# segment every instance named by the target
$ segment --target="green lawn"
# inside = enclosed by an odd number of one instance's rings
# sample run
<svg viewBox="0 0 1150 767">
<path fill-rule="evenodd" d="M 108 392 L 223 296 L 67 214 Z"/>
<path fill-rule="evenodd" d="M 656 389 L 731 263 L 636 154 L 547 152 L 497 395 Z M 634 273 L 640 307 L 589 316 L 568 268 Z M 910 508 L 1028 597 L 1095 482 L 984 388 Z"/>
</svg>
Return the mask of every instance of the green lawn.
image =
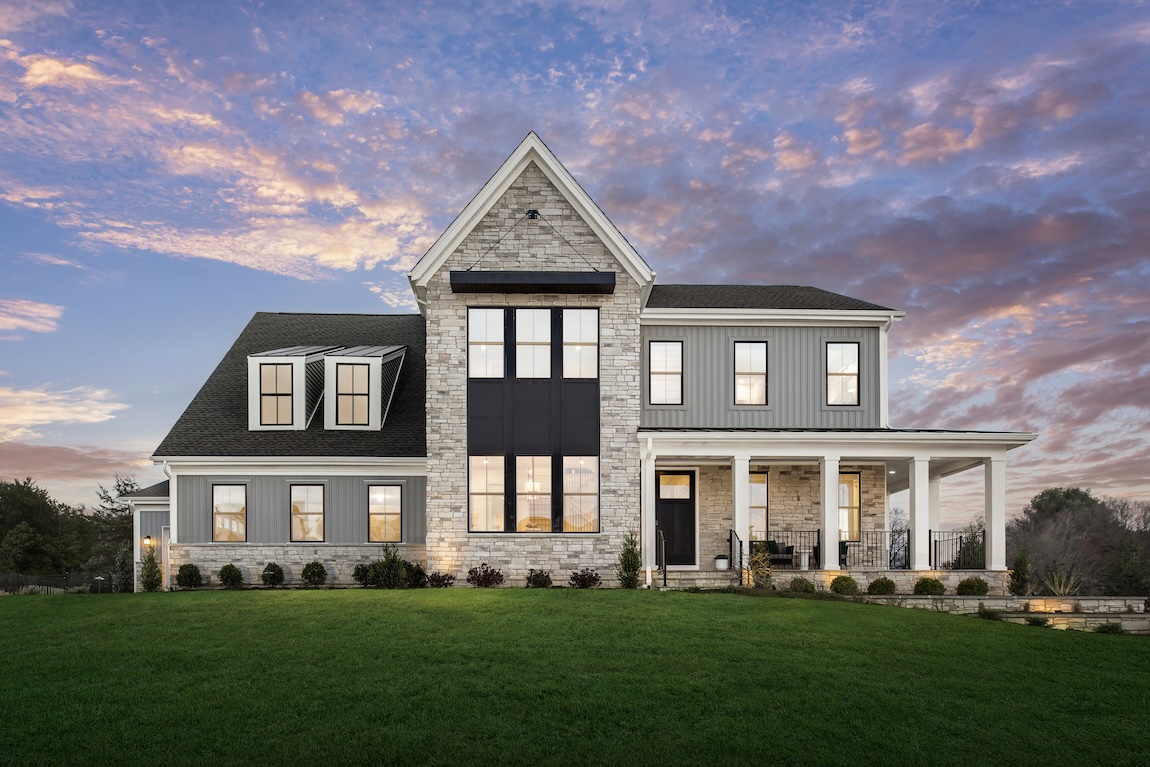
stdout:
<svg viewBox="0 0 1150 767">
<path fill-rule="evenodd" d="M 0 598 L 0 763 L 25 764 L 621 764 L 877 764 L 888 765 L 1145 764 L 1150 762 L 1150 644 L 1147 638 L 1064 632 L 909 610 L 833 602 L 754 598 L 736 595 L 609 591 L 453 590 L 262 591 Z"/>
</svg>

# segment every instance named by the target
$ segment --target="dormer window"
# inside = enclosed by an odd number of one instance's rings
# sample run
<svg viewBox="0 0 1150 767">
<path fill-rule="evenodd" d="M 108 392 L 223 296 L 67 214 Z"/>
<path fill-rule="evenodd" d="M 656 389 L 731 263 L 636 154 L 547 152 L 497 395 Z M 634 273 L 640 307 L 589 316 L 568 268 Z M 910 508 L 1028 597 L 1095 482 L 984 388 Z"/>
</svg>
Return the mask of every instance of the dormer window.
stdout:
<svg viewBox="0 0 1150 767">
<path fill-rule="evenodd" d="M 295 346 L 253 354 L 248 357 L 248 428 L 253 431 L 300 430 L 306 429 L 317 411 L 323 394 L 323 376 L 324 354 L 342 347 L 334 346 Z"/>
<path fill-rule="evenodd" d="M 324 355 L 324 428 L 330 430 L 382 430 L 407 348 L 402 346 L 355 346 L 335 349 Z"/>
<path fill-rule="evenodd" d="M 293 364 L 260 364 L 260 424 L 265 426 L 272 425 L 281 425 L 290 426 L 293 422 L 292 395 L 293 391 L 292 376 Z"/>
<path fill-rule="evenodd" d="M 337 425 L 344 426 L 352 425 L 359 426 L 369 426 L 369 378 L 370 364 L 360 364 L 336 363 L 336 370 L 336 417 Z"/>
</svg>

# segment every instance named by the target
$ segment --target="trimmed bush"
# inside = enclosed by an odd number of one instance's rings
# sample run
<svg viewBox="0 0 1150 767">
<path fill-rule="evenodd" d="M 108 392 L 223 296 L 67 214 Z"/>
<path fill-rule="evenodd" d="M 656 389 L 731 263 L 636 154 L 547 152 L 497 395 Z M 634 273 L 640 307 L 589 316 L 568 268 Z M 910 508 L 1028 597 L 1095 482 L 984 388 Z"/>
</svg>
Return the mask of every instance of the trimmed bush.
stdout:
<svg viewBox="0 0 1150 767">
<path fill-rule="evenodd" d="M 941 581 L 935 578 L 923 577 L 917 580 L 914 587 L 914 595 L 923 595 L 940 596 L 945 594 L 945 586 Z"/>
<path fill-rule="evenodd" d="M 187 589 L 194 589 L 202 586 L 202 576 L 200 570 L 197 565 L 190 563 L 185 563 L 179 567 L 176 578 L 176 583 L 180 588 Z"/>
<path fill-rule="evenodd" d="M 547 571 L 530 569 L 526 581 L 526 588 L 550 588 L 552 585 L 552 579 L 550 575 Z"/>
<path fill-rule="evenodd" d="M 1125 632 L 1121 624 L 1119 623 L 1107 623 L 1096 626 L 1093 630 L 1095 633 L 1106 634 L 1124 634 Z"/>
<path fill-rule="evenodd" d="M 431 588 L 444 588 L 451 587 L 455 580 L 454 575 L 444 573 L 434 572 L 428 575 L 428 586 Z"/>
<path fill-rule="evenodd" d="M 1002 621 L 1002 612 L 1000 611 L 987 608 L 982 602 L 980 602 L 976 613 L 978 617 L 989 620 L 998 621 Z"/>
<path fill-rule="evenodd" d="M 842 595 L 856 595 L 860 592 L 857 582 L 852 576 L 840 575 L 833 579 L 830 585 L 830 590 L 834 593 Z"/>
<path fill-rule="evenodd" d="M 971 577 L 962 580 L 958 585 L 955 594 L 962 596 L 986 596 L 989 592 L 989 587 L 986 581 L 977 577 Z"/>
<path fill-rule="evenodd" d="M 272 587 L 276 587 L 280 585 L 284 582 L 285 578 L 284 572 L 281 566 L 274 562 L 268 562 L 261 574 L 261 580 L 265 586 Z"/>
<path fill-rule="evenodd" d="M 409 562 L 404 560 L 407 571 L 408 580 L 407 585 L 410 588 L 428 588 L 428 575 L 422 564 Z"/>
<path fill-rule="evenodd" d="M 163 577 L 154 546 L 149 546 L 145 550 L 140 562 L 140 582 L 144 592 L 157 592 L 162 587 Z"/>
<path fill-rule="evenodd" d="M 383 557 L 371 563 L 368 568 L 367 585 L 389 589 L 405 588 L 408 584 L 407 562 L 399 555 L 397 547 L 387 544 L 383 549 Z"/>
<path fill-rule="evenodd" d="M 491 567 L 486 563 L 482 563 L 479 567 L 472 568 L 468 571 L 468 575 L 466 581 L 473 586 L 481 588 L 488 588 L 502 585 L 504 581 L 504 577 L 501 571 Z"/>
<path fill-rule="evenodd" d="M 642 566 L 642 558 L 635 533 L 629 533 L 620 552 L 616 570 L 616 575 L 622 588 L 631 589 L 638 588 Z"/>
<path fill-rule="evenodd" d="M 597 572 L 588 568 L 583 569 L 572 573 L 569 579 L 569 584 L 572 588 L 583 589 L 595 588 L 601 585 L 601 580 Z"/>
<path fill-rule="evenodd" d="M 867 593 L 871 595 L 892 595 L 896 593 L 896 585 L 894 581 L 884 576 L 870 582 L 867 588 Z"/>
<path fill-rule="evenodd" d="M 795 577 L 790 583 L 787 590 L 796 593 L 814 594 L 816 590 L 814 584 L 805 578 L 799 577 Z"/>
<path fill-rule="evenodd" d="M 243 585 L 243 577 L 241 571 L 234 564 L 230 563 L 221 568 L 218 575 L 221 584 L 226 588 L 237 588 Z"/>
<path fill-rule="evenodd" d="M 305 585 L 313 587 L 317 587 L 321 586 L 325 583 L 327 576 L 327 571 L 320 561 L 314 560 L 303 567 L 302 578 Z"/>
<path fill-rule="evenodd" d="M 354 566 L 352 575 L 353 579 L 362 586 L 367 586 L 368 575 L 370 566 L 370 563 L 359 563 Z"/>
</svg>

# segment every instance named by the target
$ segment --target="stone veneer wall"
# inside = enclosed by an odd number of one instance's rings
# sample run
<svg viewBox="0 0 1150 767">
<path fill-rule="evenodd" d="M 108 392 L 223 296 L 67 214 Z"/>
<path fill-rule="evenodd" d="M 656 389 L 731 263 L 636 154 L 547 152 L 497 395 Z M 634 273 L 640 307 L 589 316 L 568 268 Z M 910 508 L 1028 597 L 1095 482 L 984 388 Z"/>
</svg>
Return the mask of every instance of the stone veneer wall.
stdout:
<svg viewBox="0 0 1150 767">
<path fill-rule="evenodd" d="M 627 532 L 639 532 L 639 447 L 635 436 L 640 416 L 640 347 L 639 334 L 640 288 L 538 167 L 531 163 L 431 279 L 427 293 L 427 553 L 430 570 L 451 572 L 462 582 L 467 570 L 483 561 L 503 570 L 510 586 L 520 584 L 530 568 L 549 570 L 558 583 L 566 580 L 567 573 L 585 567 L 596 568 L 606 584 L 614 584 L 613 567 Z M 466 335 L 468 306 L 501 307 L 598 307 L 600 311 L 600 533 L 593 534 L 468 533 L 466 393 Z M 614 295 L 549 295 L 453 294 L 449 284 L 449 271 L 473 266 L 479 270 L 588 271 L 592 265 L 599 270 L 617 272 Z M 512 229 L 527 208 L 534 208 L 574 246 L 574 251 L 541 220 L 524 220 Z"/>
<path fill-rule="evenodd" d="M 802 577 L 816 584 L 817 588 L 828 589 L 832 580 L 839 575 L 848 575 L 854 578 L 858 584 L 860 591 L 864 593 L 871 582 L 881 577 L 885 577 L 895 582 L 897 592 L 903 599 L 914 598 L 930 599 L 927 597 L 913 597 L 914 584 L 919 578 L 926 577 L 935 578 L 941 581 L 949 594 L 954 594 L 959 582 L 967 578 L 977 577 L 987 582 L 990 596 L 1006 596 L 1010 571 L 968 570 L 929 570 L 925 571 L 903 570 L 871 570 L 851 569 L 847 570 L 804 571 L 800 570 L 775 570 L 774 576 L 784 587 L 793 577 Z"/>
<path fill-rule="evenodd" d="M 171 544 L 171 581 L 174 586 L 176 573 L 182 564 L 191 563 L 198 566 L 207 586 L 218 585 L 218 571 L 229 562 L 239 567 L 246 585 L 260 585 L 263 568 L 270 562 L 276 562 L 284 569 L 285 585 L 299 584 L 302 571 L 305 565 L 314 560 L 319 560 L 328 572 L 326 585 L 347 586 L 356 584 L 351 574 L 356 564 L 374 561 L 382 557 L 382 545 L 296 544 Z M 401 556 L 412 562 L 426 562 L 425 546 L 419 544 L 396 544 Z"/>
<path fill-rule="evenodd" d="M 768 471 L 768 525 L 771 530 L 816 530 L 822 527 L 820 504 L 820 470 L 818 465 L 771 465 Z M 841 464 L 840 472 L 847 473 L 860 472 L 861 530 L 884 530 L 886 525 L 887 512 L 886 475 L 882 466 Z"/>
<path fill-rule="evenodd" d="M 699 516 L 699 569 L 704 570 L 714 570 L 714 555 L 730 553 L 729 534 L 733 527 L 732 470 L 729 466 L 703 466 L 699 468 L 697 485 Z"/>
</svg>

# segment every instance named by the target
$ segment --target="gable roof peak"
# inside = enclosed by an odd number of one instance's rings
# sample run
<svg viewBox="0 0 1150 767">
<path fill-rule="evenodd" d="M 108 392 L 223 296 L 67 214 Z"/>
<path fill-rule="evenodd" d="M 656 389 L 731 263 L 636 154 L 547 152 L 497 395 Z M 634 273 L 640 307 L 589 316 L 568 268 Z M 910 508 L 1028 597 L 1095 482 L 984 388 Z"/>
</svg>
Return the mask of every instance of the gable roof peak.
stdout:
<svg viewBox="0 0 1150 767">
<path fill-rule="evenodd" d="M 533 129 L 470 201 L 407 275 L 422 311 L 425 304 L 427 286 L 458 246 L 530 164 L 534 163 L 586 222 L 627 272 L 646 291 L 654 281 L 655 274 L 638 253 L 557 158 Z"/>
</svg>

